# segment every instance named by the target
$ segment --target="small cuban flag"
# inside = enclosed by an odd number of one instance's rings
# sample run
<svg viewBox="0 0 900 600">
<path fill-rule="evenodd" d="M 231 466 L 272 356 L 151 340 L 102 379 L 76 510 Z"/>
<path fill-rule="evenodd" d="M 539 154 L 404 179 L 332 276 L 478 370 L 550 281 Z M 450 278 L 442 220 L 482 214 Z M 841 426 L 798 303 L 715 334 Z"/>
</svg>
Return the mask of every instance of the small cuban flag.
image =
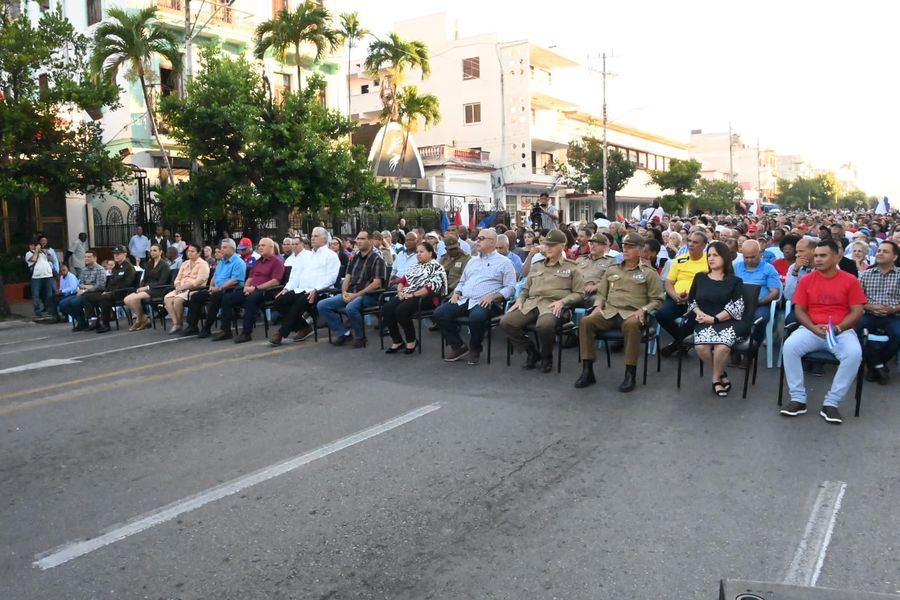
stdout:
<svg viewBox="0 0 900 600">
<path fill-rule="evenodd" d="M 837 347 L 837 343 L 834 330 L 833 322 L 831 317 L 829 317 L 828 324 L 826 332 L 826 343 L 829 351 L 834 353 Z"/>
</svg>

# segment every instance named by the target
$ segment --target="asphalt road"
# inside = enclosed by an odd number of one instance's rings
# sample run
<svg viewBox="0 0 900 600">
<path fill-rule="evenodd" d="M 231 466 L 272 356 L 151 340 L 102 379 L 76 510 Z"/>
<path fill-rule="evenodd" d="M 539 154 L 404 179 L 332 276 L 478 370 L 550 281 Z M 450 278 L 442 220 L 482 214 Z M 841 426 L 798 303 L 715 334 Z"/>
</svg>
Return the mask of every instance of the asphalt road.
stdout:
<svg viewBox="0 0 900 600">
<path fill-rule="evenodd" d="M 494 362 L 473 367 L 441 362 L 437 335 L 427 334 L 423 355 L 382 355 L 376 343 L 362 350 L 332 347 L 323 339 L 273 348 L 258 340 L 247 344 L 167 337 L 160 331 L 72 334 L 66 325 L 30 325 L 0 330 L 0 599 L 233 599 L 716 598 L 720 577 L 784 582 L 798 558 L 822 558 L 816 585 L 900 594 L 900 491 L 897 386 L 865 385 L 862 416 L 854 420 L 848 399 L 843 427 L 828 426 L 816 413 L 830 376 L 809 379 L 813 412 L 792 421 L 778 416 L 775 402 L 778 373 L 764 368 L 748 399 L 715 397 L 691 361 L 682 390 L 676 390 L 673 358 L 632 394 L 620 395 L 621 353 L 610 370 L 599 363 L 600 384 L 583 392 L 571 387 L 579 372 L 574 349 L 565 351 L 563 373 L 545 375 L 505 366 L 500 332 L 495 332 Z M 840 507 L 826 508 L 830 523 L 812 523 L 823 490 L 841 486 Z M 111 532 L 95 549 L 77 544 Z M 800 545 L 818 534 L 826 548 Z M 61 553 L 75 548 L 76 555 L 63 562 Z"/>
</svg>

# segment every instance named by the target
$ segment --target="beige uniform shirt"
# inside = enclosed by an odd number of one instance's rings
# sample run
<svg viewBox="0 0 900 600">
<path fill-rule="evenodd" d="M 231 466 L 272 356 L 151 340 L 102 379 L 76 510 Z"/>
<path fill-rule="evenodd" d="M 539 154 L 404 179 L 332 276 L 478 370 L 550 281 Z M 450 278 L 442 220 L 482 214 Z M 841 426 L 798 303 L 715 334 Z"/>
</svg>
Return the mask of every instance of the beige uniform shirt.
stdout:
<svg viewBox="0 0 900 600">
<path fill-rule="evenodd" d="M 605 256 L 595 259 L 589 255 L 581 257 L 577 259 L 577 265 L 583 276 L 585 285 L 592 284 L 597 285 L 603 277 L 608 268 L 616 264 L 615 258 Z"/>
<path fill-rule="evenodd" d="M 549 307 L 554 302 L 562 300 L 568 308 L 583 302 L 584 279 L 582 273 L 575 262 L 562 256 L 557 264 L 551 266 L 545 260 L 535 264 L 531 267 L 530 273 L 518 299 L 522 301 L 522 312 L 527 313 L 537 307 L 541 315 L 552 312 Z"/>
<path fill-rule="evenodd" d="M 595 305 L 602 307 L 598 309 L 605 318 L 611 318 L 617 314 L 626 319 L 637 309 L 642 308 L 649 312 L 660 308 L 665 297 L 665 291 L 661 280 L 656 270 L 649 266 L 641 264 L 631 269 L 627 269 L 622 265 L 617 264 L 610 267 L 598 285 L 598 290 L 595 297 Z"/>
<path fill-rule="evenodd" d="M 449 293 L 453 292 L 459 282 L 466 265 L 471 258 L 470 255 L 461 252 L 459 256 L 454 258 L 447 254 L 443 256 L 440 262 L 446 273 Z"/>
</svg>

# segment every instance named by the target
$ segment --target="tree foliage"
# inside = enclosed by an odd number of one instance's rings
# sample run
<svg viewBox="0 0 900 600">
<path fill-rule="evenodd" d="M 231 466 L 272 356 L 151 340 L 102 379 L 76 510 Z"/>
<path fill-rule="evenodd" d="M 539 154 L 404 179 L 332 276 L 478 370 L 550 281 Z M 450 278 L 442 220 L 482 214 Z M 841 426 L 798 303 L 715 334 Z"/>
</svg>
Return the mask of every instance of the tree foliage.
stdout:
<svg viewBox="0 0 900 600">
<path fill-rule="evenodd" d="M 355 128 L 350 120 L 336 111 L 323 107 L 318 97 L 325 84 L 319 76 L 311 77 L 304 91 L 287 94 L 280 103 L 274 101 L 268 82 L 255 66 L 245 60 L 220 56 L 217 48 L 209 48 L 200 53 L 204 68 L 190 84 L 185 99 L 168 97 L 161 108 L 172 127 L 172 135 L 202 164 L 189 180 L 162 194 L 160 198 L 165 210 L 186 218 L 220 218 L 230 211 L 257 218 L 277 217 L 280 227 L 287 229 L 287 215 L 292 208 L 311 213 L 325 207 L 336 210 L 360 206 L 384 206 L 388 201 L 386 189 L 373 179 L 364 150 L 352 147 L 345 137 Z"/>
<path fill-rule="evenodd" d="M 723 180 L 714 180 L 700 179 L 696 184 L 694 190 L 694 198 L 690 200 L 691 207 L 703 211 L 708 210 L 714 213 L 723 213 L 734 212 L 736 205 L 743 200 L 743 191 L 739 184 Z"/>
<path fill-rule="evenodd" d="M 776 197 L 776 201 L 785 208 L 805 208 L 809 207 L 821 209 L 836 207 L 836 202 L 838 185 L 834 173 L 821 173 L 811 177 L 799 177 L 793 180 L 778 179 L 778 185 L 779 191 Z"/>
<path fill-rule="evenodd" d="M 604 193 L 603 160 L 603 140 L 588 136 L 578 140 L 570 142 L 567 154 L 567 165 L 565 169 L 565 175 L 568 185 L 572 186 L 578 193 Z M 607 157 L 607 170 L 609 182 L 608 188 L 607 209 L 615 216 L 615 197 L 617 192 L 621 191 L 634 174 L 637 166 L 627 159 L 623 153 L 617 150 L 609 150 Z"/>
<path fill-rule="evenodd" d="M 428 77 L 431 72 L 427 46 L 421 41 L 405 41 L 398 34 L 391 32 L 387 39 L 374 41 L 369 47 L 369 52 L 365 62 L 365 67 L 369 74 L 380 81 L 379 92 L 385 111 L 386 121 L 396 121 L 398 117 L 398 93 L 409 71 L 416 68 L 420 69 L 423 79 Z"/>
<path fill-rule="evenodd" d="M 84 109 L 117 105 L 118 92 L 115 86 L 92 81 L 88 62 L 88 39 L 78 34 L 58 10 L 44 12 L 35 28 L 26 16 L 12 18 L 0 10 L 0 197 L 23 203 L 39 194 L 75 192 L 85 193 L 110 187 L 113 180 L 124 173 L 120 158 L 107 155 L 99 125 L 84 119 Z"/>
<path fill-rule="evenodd" d="M 689 193 L 694 190 L 700 178 L 702 163 L 696 159 L 671 159 L 669 163 L 669 170 L 665 171 L 650 170 L 651 183 L 665 190 L 671 190 L 672 194 L 666 194 L 659 198 L 664 210 L 671 213 L 679 211 L 685 207 L 691 200 Z"/>
</svg>

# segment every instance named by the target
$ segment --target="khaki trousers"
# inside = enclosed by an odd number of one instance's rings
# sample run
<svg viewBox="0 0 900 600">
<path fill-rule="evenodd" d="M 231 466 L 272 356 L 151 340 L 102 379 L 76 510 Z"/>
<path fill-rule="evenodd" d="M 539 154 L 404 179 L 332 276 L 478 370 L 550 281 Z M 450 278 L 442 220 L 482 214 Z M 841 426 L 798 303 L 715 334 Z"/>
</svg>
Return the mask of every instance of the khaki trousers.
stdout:
<svg viewBox="0 0 900 600">
<path fill-rule="evenodd" d="M 636 318 L 623 319 L 620 315 L 616 315 L 611 318 L 607 319 L 597 310 L 581 320 L 579 328 L 579 337 L 582 360 L 588 360 L 592 361 L 596 359 L 596 333 L 612 330 L 619 330 L 623 331 L 624 341 L 625 366 L 636 366 L 638 361 L 642 334 L 642 326 Z"/>
<path fill-rule="evenodd" d="M 520 310 L 506 313 L 498 324 L 507 336 L 515 351 L 520 353 L 534 347 L 532 341 L 523 331 L 526 326 L 534 323 L 535 329 L 539 344 L 541 356 L 546 359 L 552 357 L 556 330 L 562 321 L 551 313 L 547 313 L 539 316 L 539 310 L 535 308 L 525 314 Z"/>
</svg>

